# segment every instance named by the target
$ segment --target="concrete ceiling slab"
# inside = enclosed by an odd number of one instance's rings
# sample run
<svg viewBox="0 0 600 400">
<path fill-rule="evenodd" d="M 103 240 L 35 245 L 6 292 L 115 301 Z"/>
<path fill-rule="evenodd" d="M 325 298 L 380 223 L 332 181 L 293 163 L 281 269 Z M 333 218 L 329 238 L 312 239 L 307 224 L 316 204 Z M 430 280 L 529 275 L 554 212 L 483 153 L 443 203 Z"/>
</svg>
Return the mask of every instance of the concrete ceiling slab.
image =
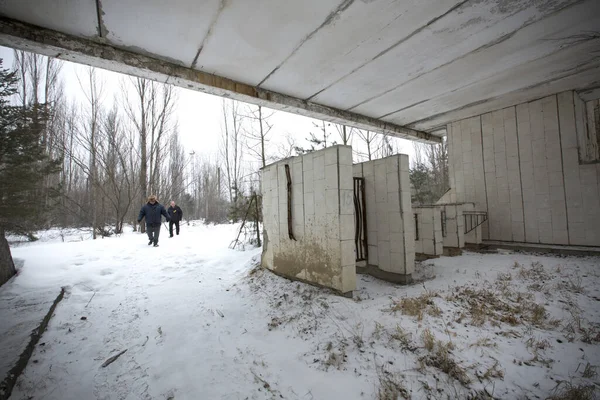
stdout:
<svg viewBox="0 0 600 400">
<path fill-rule="evenodd" d="M 372 61 L 396 46 L 398 42 L 422 28 L 436 15 L 443 14 L 464 0 L 416 0 L 408 1 L 386 0 L 384 1 L 355 1 L 332 23 L 321 28 L 311 39 L 306 41 L 290 58 L 290 59 L 265 81 L 261 86 L 267 89 L 281 92 L 304 99 L 311 98 L 333 83 Z M 393 72 L 398 70 L 400 66 L 395 66 Z M 300 72 L 310 70 L 310 74 Z"/>
<path fill-rule="evenodd" d="M 470 104 L 465 107 L 452 110 L 445 113 L 434 115 L 421 121 L 415 122 L 412 126 L 416 129 L 431 126 L 446 126 L 447 121 L 457 121 L 497 110 L 540 99 L 549 95 L 571 90 L 575 87 L 582 81 L 592 82 L 593 86 L 600 86 L 600 78 L 599 73 L 600 67 L 600 63 L 590 66 L 579 73 L 560 78 L 529 88 L 523 88 L 509 96 L 502 96 L 488 99 L 487 101 Z"/>
<path fill-rule="evenodd" d="M 552 10 L 528 1 L 503 2 L 512 6 L 502 7 L 494 1 L 466 1 L 448 11 L 413 35 L 403 39 L 391 50 L 338 81 L 312 99 L 316 102 L 324 102 L 342 109 L 351 109 L 378 97 L 412 79 L 421 78 L 424 74 L 501 40 L 531 21 L 539 21 Z M 485 67 L 485 65 L 471 65 L 473 69 Z M 574 0 L 566 0 L 558 6 L 563 6 Z M 401 97 L 411 96 L 411 93 L 400 93 Z M 427 79 L 422 79 L 424 87 L 428 84 Z"/>
<path fill-rule="evenodd" d="M 438 129 L 451 121 L 551 94 L 556 90 L 583 89 L 598 86 L 600 45 L 600 0 L 308 0 L 300 2 L 293 0 L 175 0 L 167 2 L 155 0 L 0 0 L 0 43 L 99 66 L 108 65 L 110 69 L 170 81 L 183 86 L 329 120 L 424 140 L 438 140 L 422 131 L 442 132 Z"/>
<path fill-rule="evenodd" d="M 409 110 L 404 110 L 384 118 L 386 121 L 410 126 L 419 123 L 422 129 L 427 118 L 422 121 L 414 121 L 414 115 L 423 115 L 428 112 L 434 115 L 442 114 L 454 110 L 458 110 L 462 107 L 477 103 L 484 103 L 490 100 L 513 93 L 517 93 L 524 88 L 529 88 L 573 75 L 591 68 L 595 70 L 600 63 L 600 57 L 591 53 L 595 48 L 593 43 L 585 42 L 573 46 L 566 51 L 559 51 L 551 54 L 544 58 L 533 61 L 476 82 L 451 92 L 446 93 L 432 100 L 416 105 Z M 436 127 L 425 125 L 429 130 Z"/>
<path fill-rule="evenodd" d="M 159 58 L 172 61 L 180 65 L 191 66 L 197 52 L 208 32 L 212 21 L 220 14 L 221 0 L 205 0 L 201 1 L 189 0 L 126 0 L 98 0 L 101 11 L 102 24 L 106 32 L 104 36 L 108 42 L 122 48 L 126 48 L 139 53 L 155 55 Z"/>
<path fill-rule="evenodd" d="M 337 0 L 318 0 L 287 2 L 283 6 L 281 0 L 263 0 L 252 2 L 250 7 L 247 1 L 226 2 L 210 31 L 210 35 L 205 40 L 197 61 L 197 68 L 206 72 L 224 76 L 255 86 L 259 84 L 284 63 L 288 63 L 288 58 L 307 41 L 323 26 L 331 23 L 344 8 L 347 1 Z"/>
<path fill-rule="evenodd" d="M 405 83 L 383 95 L 351 110 L 355 112 L 369 114 L 379 111 L 379 119 L 394 114 L 393 120 L 400 121 L 397 117 L 401 115 L 409 123 L 422 116 L 423 106 L 426 107 L 439 96 L 457 92 L 462 88 L 471 86 L 477 83 L 482 84 L 486 79 L 507 71 L 511 76 L 516 69 L 523 65 L 530 65 L 535 71 L 536 65 L 533 61 L 537 60 L 541 67 L 547 62 L 546 57 L 558 52 L 571 52 L 570 47 L 579 33 L 583 31 L 591 32 L 600 25 L 600 2 L 591 5 L 591 9 L 595 9 L 596 13 L 589 13 L 590 7 L 583 2 L 554 13 L 544 23 L 530 24 L 516 31 L 493 45 L 477 50 Z M 546 81 L 549 77 L 534 73 L 529 75 L 528 86 Z M 467 103 L 475 101 L 472 97 Z"/>
<path fill-rule="evenodd" d="M 16 20 L 23 21 L 42 27 L 63 32 L 69 34 L 92 38 L 98 36 L 98 21 L 97 4 L 95 0 L 62 0 L 50 1 L 28 0 L 0 0 L 0 15 Z"/>
</svg>

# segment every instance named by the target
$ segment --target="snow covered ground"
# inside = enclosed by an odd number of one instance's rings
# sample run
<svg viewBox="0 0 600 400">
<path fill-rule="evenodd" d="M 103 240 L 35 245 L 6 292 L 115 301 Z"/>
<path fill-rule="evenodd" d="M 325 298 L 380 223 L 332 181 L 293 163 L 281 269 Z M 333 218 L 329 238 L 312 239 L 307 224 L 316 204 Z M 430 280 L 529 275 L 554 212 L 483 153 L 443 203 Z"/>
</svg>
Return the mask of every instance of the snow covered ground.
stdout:
<svg viewBox="0 0 600 400">
<path fill-rule="evenodd" d="M 352 300 L 297 282 L 291 282 L 256 268 L 261 250 L 235 251 L 227 247 L 236 234 L 236 226 L 195 226 L 182 226 L 181 236 L 170 239 L 163 228 L 159 248 L 148 247 L 144 236 L 132 232 L 106 239 L 75 241 L 56 239 L 14 247 L 12 256 L 25 262 L 16 278 L 0 289 L 0 350 L 3 356 L 15 352 L 20 330 L 53 300 L 62 285 L 68 288 L 11 399 L 323 399 L 472 398 L 532 399 L 559 396 L 570 390 L 579 390 L 579 395 L 598 396 L 600 356 L 600 258 L 551 257 L 517 254 L 473 255 L 433 260 L 418 266 L 418 283 L 403 288 L 362 275 Z M 11 305 L 30 306 L 29 312 L 10 313 Z M 127 350 L 107 367 L 101 367 L 107 359 Z M 6 333 L 4 320 L 14 327 Z"/>
</svg>

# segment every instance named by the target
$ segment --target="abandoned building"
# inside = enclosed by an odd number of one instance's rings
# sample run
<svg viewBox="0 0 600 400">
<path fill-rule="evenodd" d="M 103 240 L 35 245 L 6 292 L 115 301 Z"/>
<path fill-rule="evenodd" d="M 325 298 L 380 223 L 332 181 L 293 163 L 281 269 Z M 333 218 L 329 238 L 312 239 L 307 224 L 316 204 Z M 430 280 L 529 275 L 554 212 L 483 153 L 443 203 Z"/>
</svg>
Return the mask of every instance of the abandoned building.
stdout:
<svg viewBox="0 0 600 400">
<path fill-rule="evenodd" d="M 266 235 L 264 265 L 284 275 L 331 287 L 345 294 L 356 288 L 356 269 L 398 282 L 410 282 L 416 252 L 436 256 L 448 249 L 462 249 L 466 243 L 509 243 L 527 246 L 568 246 L 591 250 L 600 246 L 600 34 L 600 1 L 543 0 L 534 2 L 427 0 L 418 2 L 317 0 L 275 2 L 259 0 L 251 8 L 244 2 L 182 0 L 175 2 L 6 0 L 0 3 L 0 45 L 24 50 L 174 84 L 178 86 L 389 135 L 436 144 L 446 137 L 449 148 L 450 191 L 436 204 L 411 208 L 406 155 L 352 166 L 351 149 L 341 146 L 275 163 L 262 171 Z"/>
</svg>

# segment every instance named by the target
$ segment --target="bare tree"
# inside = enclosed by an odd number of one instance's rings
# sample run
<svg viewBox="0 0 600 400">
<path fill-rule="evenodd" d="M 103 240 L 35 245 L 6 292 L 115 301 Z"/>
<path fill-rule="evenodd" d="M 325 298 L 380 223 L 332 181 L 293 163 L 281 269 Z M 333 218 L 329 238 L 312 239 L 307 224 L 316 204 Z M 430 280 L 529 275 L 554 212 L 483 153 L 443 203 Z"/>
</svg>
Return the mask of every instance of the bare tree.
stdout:
<svg viewBox="0 0 600 400">
<path fill-rule="evenodd" d="M 113 212 L 109 214 L 105 212 L 104 217 L 109 215 L 114 218 L 114 233 L 121 233 L 125 219 L 136 200 L 138 195 L 139 187 L 135 181 L 137 167 L 139 163 L 138 159 L 132 156 L 131 148 L 135 146 L 135 132 L 131 129 L 127 129 L 127 125 L 123 125 L 116 105 L 104 117 L 102 125 L 102 144 L 99 156 L 101 168 L 104 172 L 102 185 L 100 187 L 104 198 L 107 198 Z"/>
<path fill-rule="evenodd" d="M 364 144 L 364 150 L 362 145 L 359 148 L 365 151 L 357 150 L 356 153 L 360 158 L 370 161 L 374 159 L 381 148 L 382 142 L 380 135 L 375 133 L 371 131 L 357 130 L 356 134 L 360 140 L 361 144 Z"/>
<path fill-rule="evenodd" d="M 230 203 L 235 203 L 237 196 L 241 189 L 242 165 L 242 160 L 244 153 L 244 139 L 242 134 L 243 118 L 239 110 L 239 103 L 234 100 L 223 99 L 222 104 L 223 119 L 222 136 L 220 147 L 220 154 L 224 164 L 227 181 L 227 186 L 229 193 L 229 199 Z"/>
<path fill-rule="evenodd" d="M 99 184 L 98 177 L 98 162 L 97 158 L 99 128 L 101 113 L 101 106 L 100 104 L 103 100 L 103 84 L 98 77 L 96 69 L 92 67 L 86 67 L 85 84 L 78 75 L 79 83 L 88 103 L 87 117 L 83 127 L 84 136 L 81 141 L 86 145 L 89 152 L 89 165 L 88 169 L 89 173 L 89 182 L 90 206 L 92 218 L 93 239 L 97 239 L 98 223 L 98 203 L 100 200 L 98 196 L 98 188 Z"/>
<path fill-rule="evenodd" d="M 396 150 L 392 138 L 388 135 L 384 133 L 382 137 L 382 144 L 379 151 L 380 155 L 380 158 L 382 158 L 390 156 L 396 153 Z"/>
<path fill-rule="evenodd" d="M 277 144 L 277 157 L 281 159 L 287 158 L 291 157 L 294 153 L 297 147 L 297 142 L 295 138 L 288 132 L 284 136 L 285 142 Z"/>
<path fill-rule="evenodd" d="M 150 151 L 150 157 L 149 186 L 150 192 L 159 196 L 162 194 L 160 185 L 161 179 L 162 162 L 169 144 L 169 136 L 172 131 L 171 118 L 173 112 L 175 99 L 173 85 L 161 84 L 152 81 L 150 82 L 151 92 L 151 119 L 150 142 L 151 146 Z"/>
<path fill-rule="evenodd" d="M 268 157 L 266 153 L 266 148 L 269 141 L 268 136 L 273 126 L 268 120 L 273 116 L 274 112 L 270 111 L 265 112 L 262 106 L 257 106 L 256 110 L 249 107 L 245 117 L 252 123 L 247 125 L 247 129 L 244 129 L 246 141 L 248 151 L 256 157 L 261 162 L 261 167 L 265 167 L 267 162 Z"/>
<path fill-rule="evenodd" d="M 121 91 L 126 112 L 138 133 L 139 137 L 138 145 L 140 162 L 138 183 L 140 188 L 139 193 L 143 205 L 148 197 L 151 192 L 159 196 L 160 168 L 163 154 L 168 144 L 167 138 L 171 130 L 171 119 L 175 102 L 175 97 L 172 85 L 163 84 L 141 78 L 130 78 L 129 82 L 123 81 Z M 129 85 L 131 85 L 136 97 L 134 101 L 129 98 Z M 145 233 L 145 225 L 141 224 L 141 231 Z"/>
<path fill-rule="evenodd" d="M 354 133 L 354 128 L 352 127 L 348 127 L 345 125 L 336 124 L 335 126 L 339 136 L 341 140 L 341 144 L 344 145 L 352 145 L 352 141 Z"/>
<path fill-rule="evenodd" d="M 27 96 L 28 88 L 28 78 L 27 80 L 29 70 L 28 65 L 28 61 L 27 52 L 20 50 L 14 50 L 14 69 L 18 71 L 19 73 L 20 82 L 18 94 L 21 100 L 21 105 L 24 107 L 28 105 L 28 100 Z"/>
</svg>

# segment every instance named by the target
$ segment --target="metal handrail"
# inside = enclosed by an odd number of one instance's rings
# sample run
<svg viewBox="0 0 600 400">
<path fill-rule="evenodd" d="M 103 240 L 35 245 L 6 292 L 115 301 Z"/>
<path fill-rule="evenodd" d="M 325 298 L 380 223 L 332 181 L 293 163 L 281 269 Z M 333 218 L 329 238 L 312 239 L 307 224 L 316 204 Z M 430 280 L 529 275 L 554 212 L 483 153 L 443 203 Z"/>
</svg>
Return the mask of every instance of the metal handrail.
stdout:
<svg viewBox="0 0 600 400">
<path fill-rule="evenodd" d="M 481 225 L 487 221 L 488 217 L 487 212 L 483 211 L 463 211 L 464 225 L 464 234 L 467 234 Z"/>
</svg>

